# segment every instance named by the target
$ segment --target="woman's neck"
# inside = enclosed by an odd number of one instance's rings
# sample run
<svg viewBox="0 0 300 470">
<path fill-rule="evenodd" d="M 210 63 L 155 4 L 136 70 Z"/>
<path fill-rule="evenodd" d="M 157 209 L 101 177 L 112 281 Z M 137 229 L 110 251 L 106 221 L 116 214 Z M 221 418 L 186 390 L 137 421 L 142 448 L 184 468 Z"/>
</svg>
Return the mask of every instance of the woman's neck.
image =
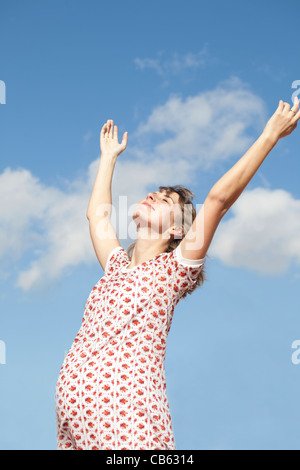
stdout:
<svg viewBox="0 0 300 470">
<path fill-rule="evenodd" d="M 130 265 L 128 266 L 130 269 L 149 260 L 153 258 L 159 254 L 164 252 L 168 249 L 169 240 L 164 240 L 160 239 L 154 240 L 144 239 L 138 238 L 135 244 L 132 255 Z"/>
</svg>

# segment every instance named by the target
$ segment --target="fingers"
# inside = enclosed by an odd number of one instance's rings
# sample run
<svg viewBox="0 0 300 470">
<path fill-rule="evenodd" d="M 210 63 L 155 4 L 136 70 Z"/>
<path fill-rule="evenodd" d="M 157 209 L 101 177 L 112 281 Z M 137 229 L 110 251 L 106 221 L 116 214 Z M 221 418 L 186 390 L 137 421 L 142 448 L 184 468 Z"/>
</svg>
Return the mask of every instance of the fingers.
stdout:
<svg viewBox="0 0 300 470">
<path fill-rule="evenodd" d="M 297 112 L 299 108 L 299 100 L 297 96 L 294 100 L 294 103 L 292 108 L 291 109 L 292 111 Z"/>
<path fill-rule="evenodd" d="M 280 100 L 279 103 L 277 110 L 278 112 L 282 112 L 284 107 L 284 104 L 282 100 Z"/>
<path fill-rule="evenodd" d="M 106 123 L 105 123 L 102 128 L 101 131 L 101 135 L 103 138 L 106 132 Z"/>
<path fill-rule="evenodd" d="M 101 131 L 104 135 L 108 130 L 109 126 L 108 127 L 109 123 L 109 119 L 102 127 Z"/>
<path fill-rule="evenodd" d="M 294 101 L 294 105 L 293 106 L 290 110 L 293 114 L 294 115 L 292 121 L 293 122 L 297 122 L 297 121 L 299 118 L 299 100 L 297 96 Z"/>
<path fill-rule="evenodd" d="M 123 136 L 122 142 L 121 144 L 126 148 L 128 140 L 128 132 L 125 132 Z"/>
<path fill-rule="evenodd" d="M 113 120 L 109 120 L 109 137 L 111 137 L 112 139 L 113 135 Z"/>
<path fill-rule="evenodd" d="M 116 139 L 114 140 L 118 141 L 118 128 L 117 126 L 113 126 L 113 120 L 108 120 L 103 126 L 101 130 L 101 136 Z M 123 136 L 122 142 L 122 146 L 123 145 L 126 147 L 128 139 L 128 132 L 125 132 Z"/>
<path fill-rule="evenodd" d="M 113 123 L 113 121 L 111 120 L 107 120 L 107 121 L 103 126 L 101 130 L 101 135 L 104 137 L 112 137 Z"/>
<path fill-rule="evenodd" d="M 108 120 L 107 123 L 107 127 L 108 137 L 113 138 L 116 140 L 118 140 L 118 127 L 113 125 L 113 120 Z"/>
<path fill-rule="evenodd" d="M 300 110 L 298 110 L 298 111 L 295 115 L 292 120 L 292 123 L 297 123 L 297 122 L 300 118 Z"/>
<path fill-rule="evenodd" d="M 287 114 L 291 111 L 296 114 L 299 108 L 299 102 L 298 97 L 296 97 L 293 104 L 292 109 L 289 103 L 285 102 L 283 103 L 281 100 L 282 105 L 284 105 L 283 113 Z"/>
<path fill-rule="evenodd" d="M 283 111 L 286 115 L 290 110 L 290 104 L 286 102 L 284 102 L 284 107 Z"/>
<path fill-rule="evenodd" d="M 284 102 L 281 100 L 280 99 L 279 104 L 277 110 L 279 113 L 283 112 L 287 115 L 290 110 L 290 104 L 286 102 Z M 292 108 L 293 110 L 295 109 L 293 108 Z"/>
<path fill-rule="evenodd" d="M 291 107 L 289 103 L 281 101 L 280 99 L 279 104 L 277 110 L 278 113 L 282 113 L 290 117 L 291 119 L 291 123 L 293 124 L 297 123 L 297 122 L 300 118 L 299 100 L 297 96 L 294 101 L 294 103 L 292 107 Z"/>
</svg>

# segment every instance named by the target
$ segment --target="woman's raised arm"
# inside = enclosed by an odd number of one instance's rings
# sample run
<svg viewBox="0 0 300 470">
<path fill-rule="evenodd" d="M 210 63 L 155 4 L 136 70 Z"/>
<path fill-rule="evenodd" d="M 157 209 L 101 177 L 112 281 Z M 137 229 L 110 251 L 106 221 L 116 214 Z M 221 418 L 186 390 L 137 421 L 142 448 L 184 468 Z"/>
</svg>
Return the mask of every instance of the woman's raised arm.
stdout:
<svg viewBox="0 0 300 470">
<path fill-rule="evenodd" d="M 297 123 L 300 118 L 299 101 L 297 97 L 292 108 L 281 100 L 277 109 L 266 125 L 264 130 L 260 136 L 243 156 L 211 189 L 205 201 L 197 215 L 190 229 L 180 244 L 182 257 L 195 260 L 204 258 L 213 238 L 215 232 L 222 218 L 244 190 L 268 154 L 280 139 L 290 134 L 297 127 Z"/>
<path fill-rule="evenodd" d="M 114 168 L 118 156 L 126 149 L 128 138 L 128 132 L 124 133 L 121 144 L 118 143 L 118 130 L 117 126 L 113 126 L 113 120 L 109 120 L 102 127 L 100 135 L 100 143 L 101 157 L 96 178 L 87 210 L 87 218 L 89 219 L 98 213 L 102 206 L 108 205 L 105 210 L 111 210 L 112 199 L 111 196 L 111 185 Z M 110 211 L 109 216 L 112 215 Z"/>
<path fill-rule="evenodd" d="M 240 195 L 253 177 L 269 153 L 280 139 L 290 134 L 297 127 L 297 123 L 300 117 L 299 104 L 298 98 L 296 98 L 293 106 L 290 110 L 290 105 L 280 100 L 277 110 L 269 120 L 266 125 L 264 130 L 260 136 L 245 154 L 213 187 L 211 192 L 215 194 L 224 202 L 226 209 L 230 208 Z"/>
<path fill-rule="evenodd" d="M 111 251 L 120 244 L 114 229 L 111 223 L 112 203 L 111 186 L 114 169 L 117 158 L 126 148 L 129 133 L 125 132 L 121 144 L 118 143 L 118 131 L 117 126 L 113 126 L 113 121 L 109 120 L 102 128 L 100 136 L 100 142 L 101 156 L 95 182 L 93 188 L 86 215 L 89 221 L 89 225 L 92 242 L 98 259 L 104 271 L 105 270 L 106 262 Z"/>
</svg>

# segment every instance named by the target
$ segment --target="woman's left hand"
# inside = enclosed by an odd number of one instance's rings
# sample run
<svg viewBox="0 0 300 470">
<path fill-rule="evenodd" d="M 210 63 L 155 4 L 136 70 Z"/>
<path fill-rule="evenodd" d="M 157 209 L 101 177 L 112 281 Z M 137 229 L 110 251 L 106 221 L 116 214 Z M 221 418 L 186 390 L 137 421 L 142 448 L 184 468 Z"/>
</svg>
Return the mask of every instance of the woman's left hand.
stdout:
<svg viewBox="0 0 300 470">
<path fill-rule="evenodd" d="M 290 134 L 294 131 L 297 126 L 297 123 L 300 118 L 299 101 L 298 97 L 296 97 L 292 109 L 289 104 L 280 100 L 279 103 L 278 108 L 270 119 L 267 123 L 263 132 L 265 135 L 269 135 L 273 139 L 278 140 Z"/>
</svg>

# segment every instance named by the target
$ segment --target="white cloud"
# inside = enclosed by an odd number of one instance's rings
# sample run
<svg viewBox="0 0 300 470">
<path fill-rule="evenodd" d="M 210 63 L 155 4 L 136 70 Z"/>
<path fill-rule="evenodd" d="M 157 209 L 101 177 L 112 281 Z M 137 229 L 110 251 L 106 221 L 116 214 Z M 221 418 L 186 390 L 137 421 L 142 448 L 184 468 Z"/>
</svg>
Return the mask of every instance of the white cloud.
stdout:
<svg viewBox="0 0 300 470">
<path fill-rule="evenodd" d="M 33 220 L 38 221 L 42 219 L 44 215 L 44 209 L 47 204 L 51 202 L 57 193 L 57 189 L 44 187 L 27 169 L 12 170 L 7 167 L 0 176 L 0 198 L 2 202 L 1 207 L 0 225 L 1 229 L 0 234 L 0 256 L 8 255 L 14 257 L 19 257 L 25 249 L 31 247 L 35 242 L 38 235 L 31 237 L 25 236 L 28 231 Z"/>
<path fill-rule="evenodd" d="M 218 258 L 225 264 L 234 267 L 249 269 L 265 275 L 276 275 L 284 273 L 293 261 L 300 266 L 300 201 L 293 198 L 291 194 L 282 189 L 274 190 L 263 188 L 258 188 L 244 192 L 230 209 L 232 217 L 222 221 L 215 235 L 209 251 L 210 256 Z"/>
<path fill-rule="evenodd" d="M 16 286 L 28 290 L 49 280 L 59 278 L 64 267 L 92 261 L 93 252 L 90 246 L 88 229 L 85 216 L 87 204 L 87 195 L 84 187 L 79 191 L 68 194 L 56 188 L 45 186 L 26 169 L 12 170 L 7 167 L 0 176 L 0 197 L 3 202 L 0 209 L 0 258 L 18 260 L 25 252 L 29 251 L 34 259 L 30 262 L 30 267 L 20 273 L 16 282 Z"/>
<path fill-rule="evenodd" d="M 248 134 L 248 126 L 253 126 L 257 132 L 261 132 L 266 122 L 266 112 L 263 100 L 250 91 L 239 79 L 233 77 L 212 90 L 182 99 L 179 95 L 174 95 L 164 104 L 155 108 L 146 121 L 139 125 L 136 132 L 128 138 L 137 143 L 131 149 L 131 153 L 142 159 L 158 159 L 169 162 L 174 162 L 184 161 L 194 172 L 198 167 L 207 170 L 213 168 L 216 163 L 233 156 L 238 155 L 254 142 L 254 138 Z"/>
</svg>

